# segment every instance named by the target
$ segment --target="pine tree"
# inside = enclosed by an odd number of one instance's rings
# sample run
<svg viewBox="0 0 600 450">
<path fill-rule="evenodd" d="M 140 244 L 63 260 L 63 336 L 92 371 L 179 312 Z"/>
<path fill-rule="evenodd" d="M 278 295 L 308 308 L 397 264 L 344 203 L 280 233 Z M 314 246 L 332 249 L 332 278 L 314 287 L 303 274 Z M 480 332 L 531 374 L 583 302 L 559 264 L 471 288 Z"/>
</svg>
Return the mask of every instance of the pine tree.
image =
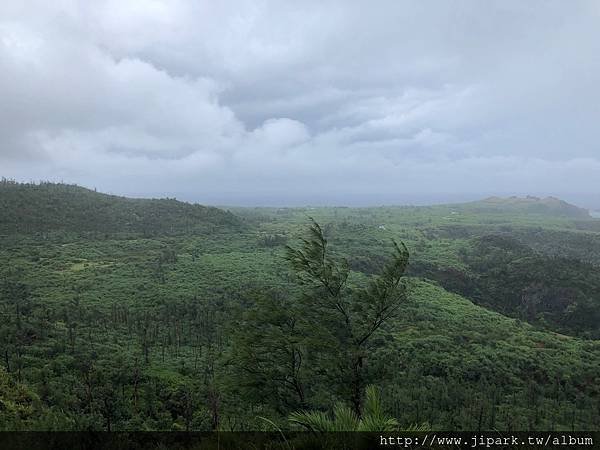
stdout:
<svg viewBox="0 0 600 450">
<path fill-rule="evenodd" d="M 296 273 L 303 287 L 308 288 L 304 296 L 304 304 L 315 325 L 326 331 L 330 337 L 330 346 L 322 345 L 328 352 L 327 358 L 335 364 L 355 413 L 360 416 L 365 385 L 364 368 L 371 338 L 386 322 L 393 318 L 407 297 L 406 288 L 402 280 L 408 265 L 409 253 L 405 245 L 392 241 L 394 251 L 390 260 L 379 275 L 371 278 L 366 286 L 357 289 L 348 286 L 349 269 L 347 260 L 333 258 L 322 229 L 316 221 L 312 220 L 308 238 L 303 238 L 301 248 L 287 247 L 287 260 Z"/>
</svg>

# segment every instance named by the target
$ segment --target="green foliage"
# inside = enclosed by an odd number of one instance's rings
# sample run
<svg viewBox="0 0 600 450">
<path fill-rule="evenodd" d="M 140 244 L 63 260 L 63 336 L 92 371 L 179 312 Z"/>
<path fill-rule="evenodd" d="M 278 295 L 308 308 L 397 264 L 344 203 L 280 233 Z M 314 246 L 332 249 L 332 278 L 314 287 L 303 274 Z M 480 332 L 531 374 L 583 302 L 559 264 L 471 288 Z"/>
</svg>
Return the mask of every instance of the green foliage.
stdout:
<svg viewBox="0 0 600 450">
<path fill-rule="evenodd" d="M 592 264 L 574 259 L 541 254 L 520 241 L 506 234 L 493 234 L 475 238 L 467 243 L 460 254 L 463 266 L 459 269 L 423 264 L 415 266 L 413 273 L 436 280 L 447 289 L 461 294 L 480 304 L 507 315 L 560 332 L 596 339 L 600 337 L 600 296 L 600 271 Z"/>
<path fill-rule="evenodd" d="M 432 429 L 480 430 L 599 430 L 600 343 L 597 339 L 598 291 L 598 222 L 555 202 L 551 208 L 495 203 L 426 207 L 237 209 L 243 220 L 219 210 L 192 206 L 171 200 L 148 201 L 124 199 L 64 185 L 5 185 L 0 188 L 0 366 L 0 421 L 5 429 L 54 430 L 264 430 L 266 418 L 283 431 L 296 426 L 287 420 L 293 411 L 324 411 L 327 421 L 339 417 L 345 429 L 376 416 L 377 429 L 390 417 L 401 429 L 428 422 Z M 304 233 L 307 214 L 317 219 L 303 242 L 284 249 L 286 239 Z M 380 407 L 369 407 L 368 384 L 379 386 Z M 401 245 L 389 245 L 393 237 L 402 237 L 412 255 Z"/>
<path fill-rule="evenodd" d="M 359 429 L 361 431 L 391 431 L 397 428 L 398 424 L 396 419 L 385 414 L 380 394 L 376 386 L 368 385 L 366 389 L 364 408 Z"/>
<path fill-rule="evenodd" d="M 261 398 L 269 399 L 271 407 L 276 409 L 283 405 L 287 408 L 297 408 L 306 404 L 307 386 L 309 378 L 309 369 L 307 361 L 307 324 L 303 319 L 297 304 L 274 292 L 255 291 L 250 296 L 254 302 L 240 313 L 240 320 L 236 322 L 231 331 L 233 343 L 230 349 L 228 360 L 232 370 L 230 374 L 232 381 L 240 391 L 240 397 L 248 399 Z"/>
<path fill-rule="evenodd" d="M 53 410 L 49 409 L 40 399 L 38 395 L 28 386 L 14 380 L 4 369 L 0 367 L 0 431 L 4 431 L 59 430 L 69 428 L 72 424 L 61 411 Z"/>
<path fill-rule="evenodd" d="M 308 239 L 302 239 L 302 247 L 298 249 L 288 246 L 286 258 L 298 276 L 302 284 L 311 287 L 310 291 L 304 293 L 305 307 L 312 314 L 313 324 L 321 326 L 324 333 L 316 332 L 320 335 L 330 333 L 332 345 L 322 347 L 327 354 L 327 361 L 337 361 L 337 372 L 334 376 L 342 379 L 356 414 L 360 415 L 362 392 L 364 388 L 364 367 L 368 345 L 375 332 L 387 321 L 393 317 L 406 297 L 405 289 L 401 282 L 408 264 L 409 252 L 404 244 L 399 245 L 393 241 L 394 252 L 390 261 L 384 267 L 380 275 L 371 278 L 365 287 L 354 289 L 347 286 L 349 270 L 347 260 L 337 260 L 331 255 L 322 229 L 316 221 L 312 220 Z"/>
<path fill-rule="evenodd" d="M 396 419 L 387 415 L 383 411 L 382 404 L 379 392 L 375 386 L 369 385 L 366 389 L 366 394 L 364 404 L 364 409 L 360 417 L 350 408 L 339 403 L 334 406 L 332 416 L 320 411 L 298 411 L 291 414 L 289 418 L 290 422 L 300 425 L 311 431 L 324 432 L 354 431 L 367 432 L 378 432 L 393 431 L 398 429 L 398 423 Z"/>
<path fill-rule="evenodd" d="M 287 252 L 286 258 L 298 275 L 300 280 L 305 284 L 309 284 L 315 287 L 323 287 L 328 295 L 335 298 L 339 296 L 347 281 L 348 275 L 348 266 L 346 261 L 337 261 L 332 257 L 328 251 L 327 244 L 323 231 L 317 222 L 312 219 L 312 223 L 309 229 L 309 238 L 301 238 L 303 245 L 301 249 L 295 249 L 290 246 L 286 246 Z"/>
<path fill-rule="evenodd" d="M 214 208 L 180 202 L 174 199 L 134 199 L 103 194 L 74 185 L 46 183 L 34 184 L 20 184 L 3 180 L 0 185 L 0 232 L 4 234 L 29 234 L 36 233 L 44 235 L 51 233 L 93 234 L 99 236 L 110 234 L 154 236 L 212 232 L 218 229 L 239 229 L 243 226 L 241 221 L 233 214 Z"/>
</svg>

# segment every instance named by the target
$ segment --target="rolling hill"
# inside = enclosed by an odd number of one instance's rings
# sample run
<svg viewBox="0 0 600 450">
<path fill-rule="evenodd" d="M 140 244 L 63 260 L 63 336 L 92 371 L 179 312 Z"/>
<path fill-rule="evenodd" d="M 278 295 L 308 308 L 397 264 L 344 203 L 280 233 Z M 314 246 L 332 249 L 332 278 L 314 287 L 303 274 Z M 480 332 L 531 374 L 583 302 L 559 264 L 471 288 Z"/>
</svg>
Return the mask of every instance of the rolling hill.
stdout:
<svg viewBox="0 0 600 450">
<path fill-rule="evenodd" d="M 181 202 L 174 199 L 136 199 L 104 194 L 75 185 L 49 183 L 31 184 L 16 183 L 4 180 L 0 185 L 0 234 L 26 234 L 55 232 L 125 234 L 136 234 L 150 236 L 162 234 L 171 235 L 186 233 L 201 233 L 213 231 L 217 229 L 235 229 L 243 226 L 242 221 L 231 213 L 215 208 Z"/>
</svg>

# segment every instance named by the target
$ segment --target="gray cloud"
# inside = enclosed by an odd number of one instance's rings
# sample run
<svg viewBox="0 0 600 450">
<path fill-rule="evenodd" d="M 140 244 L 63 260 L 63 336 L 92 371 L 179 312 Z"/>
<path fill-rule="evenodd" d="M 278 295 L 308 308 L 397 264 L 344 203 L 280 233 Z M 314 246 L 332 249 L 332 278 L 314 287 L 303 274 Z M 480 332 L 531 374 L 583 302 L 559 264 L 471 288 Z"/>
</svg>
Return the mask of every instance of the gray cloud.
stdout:
<svg viewBox="0 0 600 450">
<path fill-rule="evenodd" d="M 600 7 L 596 1 L 384 2 L 374 7 L 363 2 L 343 1 L 290 3 L 273 1 L 199 2 L 190 0 L 102 1 L 3 1 L 0 10 L 0 175 L 26 180 L 60 179 L 123 194 L 177 196 L 195 201 L 217 203 L 343 203 L 347 204 L 437 201 L 473 198 L 494 194 L 553 194 L 600 208 L 600 128 L 596 125 L 600 116 Z"/>
</svg>

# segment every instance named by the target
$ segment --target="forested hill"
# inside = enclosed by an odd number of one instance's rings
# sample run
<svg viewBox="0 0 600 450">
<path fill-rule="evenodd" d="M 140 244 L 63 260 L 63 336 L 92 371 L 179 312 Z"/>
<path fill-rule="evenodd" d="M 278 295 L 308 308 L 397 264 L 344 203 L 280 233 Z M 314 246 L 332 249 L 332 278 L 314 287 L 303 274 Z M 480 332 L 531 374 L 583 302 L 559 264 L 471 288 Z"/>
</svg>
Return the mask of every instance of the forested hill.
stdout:
<svg viewBox="0 0 600 450">
<path fill-rule="evenodd" d="M 480 201 L 472 202 L 459 205 L 460 209 L 465 209 L 475 213 L 495 213 L 535 214 L 564 217 L 576 219 L 587 219 L 591 218 L 588 210 L 576 206 L 554 197 L 542 198 L 531 196 L 525 197 L 511 197 L 507 198 L 497 197 L 490 197 Z"/>
<path fill-rule="evenodd" d="M 96 233 L 114 233 L 137 234 L 147 236 L 160 234 L 204 233 L 216 230 L 238 229 L 243 226 L 243 221 L 230 212 L 216 208 L 187 203 L 171 199 L 135 199 L 104 194 L 75 185 L 49 183 L 25 184 L 4 180 L 0 182 L 0 234 L 27 234 L 51 232 Z"/>
</svg>

